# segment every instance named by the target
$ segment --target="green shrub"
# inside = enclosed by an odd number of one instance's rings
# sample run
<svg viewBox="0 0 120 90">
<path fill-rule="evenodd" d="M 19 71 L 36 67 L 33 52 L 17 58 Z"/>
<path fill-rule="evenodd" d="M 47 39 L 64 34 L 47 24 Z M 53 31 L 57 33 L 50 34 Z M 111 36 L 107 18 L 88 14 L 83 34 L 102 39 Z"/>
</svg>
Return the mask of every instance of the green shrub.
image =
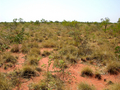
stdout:
<svg viewBox="0 0 120 90">
<path fill-rule="evenodd" d="M 78 90 L 96 90 L 94 86 L 92 85 L 86 84 L 88 83 L 81 82 L 78 86 Z"/>
</svg>

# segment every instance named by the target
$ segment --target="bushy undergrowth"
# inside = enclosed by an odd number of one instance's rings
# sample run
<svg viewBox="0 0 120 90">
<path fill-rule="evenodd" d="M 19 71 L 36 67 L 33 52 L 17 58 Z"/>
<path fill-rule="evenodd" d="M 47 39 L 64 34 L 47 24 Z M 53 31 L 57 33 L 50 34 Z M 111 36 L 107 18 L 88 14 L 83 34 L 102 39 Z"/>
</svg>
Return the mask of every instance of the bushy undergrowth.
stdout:
<svg viewBox="0 0 120 90">
<path fill-rule="evenodd" d="M 50 59 L 54 61 L 54 67 L 56 67 L 64 71 L 68 65 L 69 64 L 73 64 L 77 63 L 81 60 L 86 61 L 81 63 L 85 63 L 90 62 L 97 65 L 106 66 L 106 71 L 110 73 L 111 74 L 116 74 L 119 72 L 120 68 L 119 60 L 120 58 L 120 32 L 119 23 L 115 24 L 113 23 L 108 25 L 106 30 L 103 30 L 103 25 L 100 23 L 94 22 L 96 23 L 89 23 L 91 22 L 83 23 L 75 21 L 70 22 L 70 21 L 57 22 L 57 20 L 55 23 L 51 22 L 46 22 L 43 18 L 43 23 L 37 22 L 39 21 L 29 23 L 29 22 L 23 23 L 25 24 L 15 22 L 13 23 L 0 23 L 0 67 L 4 65 L 4 70 L 5 69 L 9 66 L 15 65 L 18 59 L 11 54 L 12 53 L 18 52 L 22 52 L 26 56 L 25 61 L 25 66 L 20 71 L 15 74 L 15 78 L 11 77 L 13 80 L 14 85 L 16 85 L 19 81 L 18 77 L 17 76 L 19 72 L 20 76 L 21 77 L 26 78 L 30 78 L 36 76 L 37 72 L 41 72 L 41 68 L 36 68 L 37 65 L 39 65 L 40 56 L 47 57 L 50 55 L 53 57 Z M 63 85 L 62 81 L 57 78 L 53 78 L 51 74 L 49 78 L 49 80 L 44 80 L 48 83 L 43 82 L 31 84 L 32 89 L 36 90 L 43 89 L 47 90 L 51 89 L 60 90 L 65 90 L 61 87 L 65 85 Z M 82 77 L 83 76 L 93 76 L 93 72 L 91 68 L 89 67 L 85 67 L 81 72 Z M 83 84 L 79 84 L 79 86 L 78 90 L 94 90 L 93 87 L 85 83 L 81 83 Z M 53 48 L 53 53 L 49 52 L 50 51 L 45 51 L 41 53 L 40 50 L 42 48 Z M 11 90 L 11 85 L 9 89 L 9 84 L 5 82 L 4 86 L 5 90 Z M 99 79 L 101 79 L 101 77 L 100 73 L 95 73 L 95 77 Z M 11 53 L 9 53 L 8 54 L 9 50 L 6 50 L 10 47 L 11 47 Z M 6 79 L 1 79 L 0 83 L 6 81 Z M 2 90 L 1 87 L 0 88 Z"/>
</svg>

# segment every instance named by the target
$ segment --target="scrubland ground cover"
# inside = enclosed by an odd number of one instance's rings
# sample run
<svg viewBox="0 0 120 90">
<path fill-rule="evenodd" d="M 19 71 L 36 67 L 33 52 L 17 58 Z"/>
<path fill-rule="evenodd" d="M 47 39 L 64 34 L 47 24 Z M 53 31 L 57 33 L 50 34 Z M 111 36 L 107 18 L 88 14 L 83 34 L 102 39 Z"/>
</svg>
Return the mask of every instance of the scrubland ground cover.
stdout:
<svg viewBox="0 0 120 90">
<path fill-rule="evenodd" d="M 48 21 L 40 22 L 39 21 L 33 22 L 10 22 L 12 23 L 4 22 L 0 22 L 0 90 L 58 90 L 114 90 L 119 90 L 120 78 L 119 79 L 120 73 L 120 23 L 110 23 L 109 21 L 105 23 L 105 20 L 101 19 L 104 20 L 100 23 L 96 22 L 84 22 L 71 21 L 73 22 L 68 21 L 58 22 L 59 21 L 53 22 L 46 22 Z M 114 83 L 112 85 L 108 85 L 109 80 Z M 68 88 L 69 84 L 72 86 Z"/>
</svg>

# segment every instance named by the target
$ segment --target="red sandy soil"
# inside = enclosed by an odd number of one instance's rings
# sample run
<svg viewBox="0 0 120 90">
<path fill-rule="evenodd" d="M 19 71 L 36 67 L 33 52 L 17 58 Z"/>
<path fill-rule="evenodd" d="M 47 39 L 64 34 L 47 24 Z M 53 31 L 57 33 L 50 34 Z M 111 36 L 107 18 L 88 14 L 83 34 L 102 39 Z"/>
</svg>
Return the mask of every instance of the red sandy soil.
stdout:
<svg viewBox="0 0 120 90">
<path fill-rule="evenodd" d="M 63 78 L 63 77 L 60 73 L 56 73 L 60 78 L 61 79 L 63 80 L 65 81 L 66 89 L 69 90 L 77 90 L 77 85 L 81 82 L 86 82 L 90 84 L 90 85 L 94 85 L 95 86 L 97 90 L 102 90 L 107 87 L 108 87 L 107 82 L 109 81 L 116 82 L 120 82 L 120 74 L 116 75 L 110 75 L 108 74 L 102 75 L 102 79 L 100 80 L 99 80 L 93 76 L 94 77 L 83 77 L 81 76 L 81 72 L 82 68 L 86 67 L 87 66 L 89 66 L 87 65 L 83 64 L 79 62 L 77 64 L 69 65 L 67 69 L 65 70 L 66 74 L 65 73 L 64 80 Z M 42 58 L 39 62 L 39 67 L 42 68 L 42 72 L 39 73 L 39 76 L 35 77 L 33 77 L 29 80 L 24 80 L 23 79 L 24 83 L 22 83 L 19 90 L 29 90 L 28 85 L 33 82 L 36 83 L 34 82 L 38 82 L 44 78 L 44 76 L 43 76 L 45 71 L 47 71 L 47 67 L 49 58 L 47 57 Z M 6 70 L 5 70 L 2 68 L 0 68 L 0 72 L 8 72 L 13 71 L 13 70 L 22 68 L 22 64 L 23 65 L 25 60 L 24 57 L 25 55 L 21 53 L 16 53 L 13 55 L 17 55 L 19 56 L 17 64 L 16 63 L 15 67 L 9 68 Z M 50 71 L 59 70 L 59 69 L 52 68 L 53 66 L 53 62 L 52 60 L 51 66 L 49 68 Z M 52 51 L 52 49 L 44 48 L 40 50 L 42 51 L 40 52 L 43 52 L 45 50 Z M 92 65 L 89 65 L 90 68 L 92 68 L 94 71 L 95 66 L 94 68 Z M 46 67 L 42 67 L 43 64 L 46 64 Z M 13 90 L 17 90 L 17 87 L 13 89 Z M 106 79 L 106 82 L 103 80 Z"/>
</svg>

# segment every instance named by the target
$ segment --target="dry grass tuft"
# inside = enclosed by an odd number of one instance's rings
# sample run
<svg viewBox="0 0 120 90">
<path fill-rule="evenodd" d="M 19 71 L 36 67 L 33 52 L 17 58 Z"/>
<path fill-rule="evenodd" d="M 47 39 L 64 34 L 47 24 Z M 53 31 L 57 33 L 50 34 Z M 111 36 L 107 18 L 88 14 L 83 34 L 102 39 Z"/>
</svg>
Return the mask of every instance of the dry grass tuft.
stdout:
<svg viewBox="0 0 120 90">
<path fill-rule="evenodd" d="M 86 76 L 84 75 L 89 76 L 93 76 L 93 70 L 89 67 L 84 67 L 81 72 L 81 76 Z"/>
<path fill-rule="evenodd" d="M 92 85 L 86 84 L 88 83 L 81 82 L 78 86 L 78 90 L 96 90 L 94 86 Z"/>
</svg>

